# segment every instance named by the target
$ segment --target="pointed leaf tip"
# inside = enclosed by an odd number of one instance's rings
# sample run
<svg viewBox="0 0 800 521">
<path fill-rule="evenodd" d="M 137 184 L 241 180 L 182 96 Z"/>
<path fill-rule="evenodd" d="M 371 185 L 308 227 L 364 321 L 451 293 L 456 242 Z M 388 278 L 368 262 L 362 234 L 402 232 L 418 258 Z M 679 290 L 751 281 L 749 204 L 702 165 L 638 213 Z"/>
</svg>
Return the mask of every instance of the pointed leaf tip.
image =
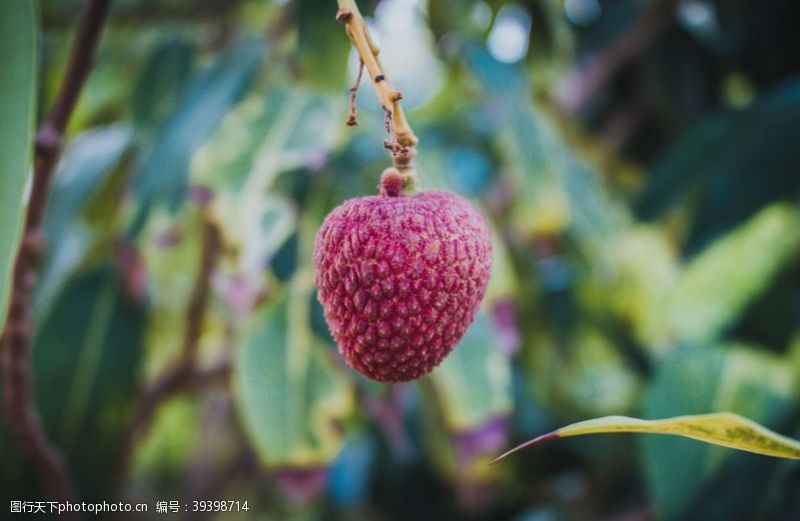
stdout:
<svg viewBox="0 0 800 521">
<path fill-rule="evenodd" d="M 555 439 L 560 437 L 558 430 L 544 434 L 517 446 L 507 451 L 493 460 L 490 464 L 494 464 L 507 457 L 530 446 L 543 442 Z"/>
</svg>

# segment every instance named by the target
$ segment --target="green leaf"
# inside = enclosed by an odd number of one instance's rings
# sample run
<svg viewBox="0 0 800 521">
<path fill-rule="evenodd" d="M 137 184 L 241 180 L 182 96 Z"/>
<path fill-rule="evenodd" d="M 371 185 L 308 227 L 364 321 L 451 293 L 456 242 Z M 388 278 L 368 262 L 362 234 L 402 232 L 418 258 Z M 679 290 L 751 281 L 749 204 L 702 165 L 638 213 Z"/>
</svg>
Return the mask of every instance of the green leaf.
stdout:
<svg viewBox="0 0 800 521">
<path fill-rule="evenodd" d="M 234 369 L 234 390 L 240 418 L 264 465 L 271 466 L 317 467 L 327 465 L 336 456 L 344 441 L 343 421 L 351 414 L 355 404 L 353 382 L 334 367 L 333 352 L 312 330 L 310 300 L 314 292 L 313 273 L 311 262 L 316 226 L 322 216 L 307 213 L 299 224 L 298 248 L 301 265 L 285 288 L 278 292 L 270 303 L 257 311 L 238 351 Z M 328 195 L 320 187 L 309 196 L 316 201 Z M 324 205 L 318 204 L 311 207 L 320 210 Z"/>
<path fill-rule="evenodd" d="M 473 53 L 474 68 L 490 101 L 490 108 L 496 119 L 496 142 L 506 158 L 508 171 L 517 194 L 512 210 L 512 218 L 521 231 L 526 234 L 547 233 L 560 233 L 568 229 L 587 243 L 601 246 L 602 242 L 630 219 L 625 208 L 606 193 L 597 172 L 593 171 L 560 136 L 557 128 L 530 102 L 525 102 L 531 91 L 521 68 L 498 63 L 484 51 Z"/>
<path fill-rule="evenodd" d="M 528 235 L 540 232 L 548 233 L 559 233 L 569 226 L 570 216 L 570 206 L 559 172 L 553 169 L 549 161 L 542 134 L 544 129 L 535 110 L 529 106 L 512 108 L 506 105 L 503 112 L 506 123 L 497 137 L 498 143 L 510 167 L 508 171 L 519 194 L 512 209 L 514 221 L 523 227 L 522 231 Z"/>
<path fill-rule="evenodd" d="M 524 225 L 531 216 L 541 222 L 544 231 L 559 231 L 557 226 L 566 226 L 586 243 L 601 242 L 621 227 L 628 218 L 622 206 L 606 193 L 597 174 L 560 137 L 556 128 L 531 106 L 521 108 L 514 105 L 507 108 L 508 124 L 499 135 L 500 145 L 507 152 L 520 192 L 514 212 L 518 223 Z"/>
<path fill-rule="evenodd" d="M 48 246 L 40 273 L 40 280 L 34 296 L 34 308 L 37 313 L 44 314 L 69 275 L 83 259 L 90 242 L 90 232 L 78 222 L 81 214 L 131 145 L 132 133 L 130 126 L 121 124 L 84 131 L 72 141 L 66 149 L 59 163 L 44 220 L 45 233 L 48 240 Z"/>
<path fill-rule="evenodd" d="M 0 331 L 2 331 L 6 317 L 6 309 L 10 286 L 12 268 L 20 237 L 24 206 L 23 195 L 29 172 L 34 133 L 37 77 L 36 71 L 38 22 L 34 2 L 30 0 L 19 0 L 0 4 L 0 56 L 4 57 L 0 76 L 0 165 Z"/>
<path fill-rule="evenodd" d="M 446 34 L 456 31 L 482 37 L 486 29 L 475 16 L 470 16 L 475 10 L 476 0 L 441 0 L 436 2 L 431 2 L 428 7 L 428 23 L 437 40 Z M 487 9 L 485 25 L 489 23 L 492 12 Z"/>
<path fill-rule="evenodd" d="M 276 175 L 281 172 L 318 163 L 333 147 L 346 127 L 343 123 L 345 106 L 338 97 L 325 95 L 297 86 L 290 88 L 280 85 L 270 85 L 265 95 L 251 94 L 232 111 L 198 153 L 192 169 L 192 181 L 219 189 L 239 193 L 246 198 L 259 198 L 271 187 Z"/>
<path fill-rule="evenodd" d="M 708 119 L 686 135 L 658 165 L 647 179 L 647 184 L 637 204 L 637 213 L 646 218 L 657 218 L 677 203 L 694 194 L 700 194 L 699 210 L 691 229 L 688 247 L 689 251 L 696 251 L 719 233 L 732 229 L 765 205 L 775 201 L 795 198 L 800 192 L 800 183 L 796 174 L 796 166 L 800 158 L 800 149 L 793 138 L 800 132 L 800 81 L 788 81 L 767 94 L 746 110 L 718 114 Z"/>
<path fill-rule="evenodd" d="M 554 439 L 591 434 L 616 433 L 636 433 L 665 434 L 681 436 L 713 444 L 759 454 L 792 459 L 800 459 L 800 442 L 783 436 L 739 415 L 731 413 L 713 413 L 701 415 L 690 415 L 658 420 L 645 420 L 621 416 L 611 416 L 575 423 L 529 441 L 500 456 L 496 461 L 504 458 L 517 451 L 540 442 Z"/>
<path fill-rule="evenodd" d="M 523 351 L 524 360 L 531 376 L 528 383 L 539 403 L 557 417 L 570 419 L 590 414 L 597 415 L 628 414 L 636 404 L 641 390 L 641 378 L 630 367 L 617 346 L 597 328 L 585 324 L 572 331 L 564 341 L 559 341 L 543 328 L 530 329 L 527 341 L 529 348 Z"/>
<path fill-rule="evenodd" d="M 327 465 L 337 454 L 343 443 L 343 432 L 340 424 L 354 407 L 353 385 L 334 368 L 327 348 L 310 331 L 308 297 L 313 288 L 310 272 L 304 271 L 297 274 L 290 289 L 256 314 L 252 328 L 238 352 L 235 367 L 235 392 L 239 414 L 248 435 L 264 464 L 270 466 L 314 467 Z"/>
<path fill-rule="evenodd" d="M 85 498 L 103 498 L 108 492 L 108 477 L 113 469 L 113 452 L 134 401 L 139 362 L 141 358 L 145 323 L 142 307 L 130 302 L 123 296 L 117 275 L 112 268 L 100 268 L 78 276 L 69 282 L 36 333 L 34 340 L 33 357 L 37 402 L 48 431 L 67 459 L 81 486 Z"/>
<path fill-rule="evenodd" d="M 289 170 L 321 163 L 338 140 L 343 130 L 344 106 L 338 98 L 319 94 L 304 88 L 287 89 L 279 86 L 269 86 L 266 95 L 250 95 L 232 111 L 205 145 L 198 152 L 192 171 L 192 181 L 215 189 L 218 193 L 218 212 L 229 241 L 241 251 L 239 268 L 246 272 L 258 272 L 288 238 L 295 226 L 295 208 L 287 199 L 274 193 L 273 185 L 277 174 Z"/>
<path fill-rule="evenodd" d="M 669 418 L 652 423 L 616 416 L 575 424 L 537 438 L 500 457 L 545 440 L 598 432 L 664 432 L 678 436 L 643 437 L 641 441 L 643 458 L 653 501 L 659 513 L 666 519 L 683 519 L 687 509 L 715 478 L 729 482 L 739 479 L 767 483 L 771 467 L 758 465 L 748 467 L 758 475 L 725 474 L 732 456 L 756 458 L 743 453 L 737 454 L 715 445 L 734 446 L 740 450 L 800 459 L 800 443 L 766 430 L 757 424 L 790 428 L 784 422 L 793 414 L 798 384 L 794 369 L 785 358 L 772 356 L 739 344 L 711 347 L 698 346 L 682 348 L 672 352 L 658 368 L 648 393 L 642 414 L 647 418 Z M 697 443 L 684 437 L 702 439 L 716 445 Z M 716 411 L 729 411 L 733 414 L 718 415 Z M 696 419 L 699 426 L 691 429 Z"/>
<path fill-rule="evenodd" d="M 487 315 L 483 312 L 479 312 L 474 323 L 470 327 L 462 340 L 438 368 L 434 370 L 430 377 L 441 401 L 446 424 L 454 432 L 468 431 L 479 426 L 492 419 L 509 414 L 512 408 L 511 391 L 510 360 L 493 345 L 492 325 Z"/>
<path fill-rule="evenodd" d="M 317 86 L 340 91 L 344 86 L 347 70 L 347 60 L 351 45 L 342 25 L 335 21 L 336 10 L 335 5 L 322 5 L 315 0 L 298 0 L 294 8 L 296 18 L 295 23 L 298 30 L 296 55 L 301 76 Z"/>
<path fill-rule="evenodd" d="M 680 278 L 665 317 L 671 332 L 680 339 L 686 341 L 701 341 L 712 340 L 727 326 L 733 323 L 749 302 L 767 288 L 774 276 L 795 257 L 800 247 L 800 214 L 789 204 L 775 204 L 761 211 L 740 227 L 719 239 L 691 261 Z"/>
<path fill-rule="evenodd" d="M 179 101 L 187 81 L 190 77 L 195 53 L 195 45 L 185 37 L 167 37 L 152 52 L 138 80 L 131 99 L 131 107 L 133 119 L 137 127 L 150 130 L 158 123 L 164 121 Z"/>
<path fill-rule="evenodd" d="M 737 148 L 745 144 L 743 142 L 751 138 L 750 129 L 733 135 L 731 131 L 735 118 L 732 114 L 719 114 L 688 132 L 685 136 L 653 170 L 647 177 L 647 183 L 636 205 L 639 216 L 645 219 L 656 219 L 692 191 L 700 186 L 706 185 L 716 166 L 715 162 L 722 159 L 729 160 L 730 154 L 720 155 L 718 146 L 724 143 L 727 150 L 732 145 Z M 735 136 L 735 142 L 730 141 Z"/>
<path fill-rule="evenodd" d="M 87 130 L 75 138 L 66 149 L 59 163 L 45 217 L 45 231 L 50 242 L 57 240 L 71 226 L 102 182 L 128 149 L 132 139 L 131 127 L 123 123 L 110 126 Z"/>
<path fill-rule="evenodd" d="M 65 230 L 64 234 L 60 235 L 57 240 L 52 242 L 48 248 L 39 275 L 39 281 L 35 289 L 32 303 L 32 307 L 35 313 L 42 315 L 46 314 L 72 272 L 76 270 L 85 259 L 93 238 L 91 233 L 85 226 L 76 225 Z"/>
<path fill-rule="evenodd" d="M 183 395 L 167 401 L 161 405 L 146 436 L 136 447 L 133 474 L 141 476 L 154 486 L 161 484 L 153 478 L 172 474 L 178 469 L 182 469 L 186 462 L 196 457 L 197 445 L 202 438 L 203 429 L 198 429 L 198 425 L 202 425 L 202 408 L 204 404 L 191 395 Z"/>
<path fill-rule="evenodd" d="M 154 138 L 151 146 L 144 154 L 137 168 L 134 186 L 135 193 L 146 208 L 155 203 L 164 203 L 173 211 L 177 210 L 183 202 L 187 186 L 187 177 L 192 156 L 196 149 L 205 141 L 223 118 L 244 93 L 264 54 L 264 42 L 259 40 L 246 40 L 219 56 L 213 66 L 193 79 L 176 111 Z"/>
<path fill-rule="evenodd" d="M 659 366 L 645 400 L 643 414 L 648 419 L 729 411 L 774 428 L 791 428 L 783 422 L 793 413 L 796 402 L 797 380 L 792 367 L 783 357 L 771 356 L 745 346 L 731 345 L 709 346 L 689 346 L 673 351 Z M 753 461 L 760 458 L 742 453 L 736 454 L 723 448 L 674 437 L 646 437 L 641 440 L 646 473 L 654 503 L 660 514 L 667 519 L 683 519 L 692 508 L 693 502 L 703 500 L 703 492 L 716 477 L 728 483 L 746 479 L 762 484 L 769 481 L 768 468 L 759 470 Z M 737 459 L 749 459 L 748 473 L 744 476 L 737 473 L 721 474 L 733 456 Z M 757 495 L 751 483 L 750 489 Z"/>
<path fill-rule="evenodd" d="M 677 253 L 666 232 L 654 226 L 639 225 L 626 229 L 610 242 L 598 262 L 606 267 L 613 277 L 591 278 L 592 285 L 584 293 L 591 307 L 600 315 L 610 310 L 629 326 L 635 339 L 645 348 L 657 356 L 670 347 L 664 326 L 666 311 L 675 293 L 675 288 L 681 274 Z"/>
</svg>

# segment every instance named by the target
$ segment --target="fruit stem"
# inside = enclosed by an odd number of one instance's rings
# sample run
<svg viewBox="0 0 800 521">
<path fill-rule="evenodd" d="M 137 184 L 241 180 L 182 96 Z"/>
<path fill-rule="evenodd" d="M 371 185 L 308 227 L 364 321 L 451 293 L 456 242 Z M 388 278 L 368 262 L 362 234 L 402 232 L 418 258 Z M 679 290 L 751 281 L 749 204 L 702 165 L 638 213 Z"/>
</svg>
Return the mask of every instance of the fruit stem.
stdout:
<svg viewBox="0 0 800 521">
<path fill-rule="evenodd" d="M 382 174 L 378 188 L 381 196 L 396 197 L 407 195 L 413 195 L 416 188 L 416 179 L 413 170 L 399 171 L 397 168 L 392 167 L 385 169 Z"/>
<path fill-rule="evenodd" d="M 391 151 L 395 167 L 402 172 L 411 171 L 411 160 L 415 154 L 415 148 L 419 141 L 411 128 L 399 103 L 402 98 L 402 93 L 394 89 L 379 59 L 380 50 L 371 37 L 367 26 L 354 0 L 337 0 L 339 8 L 336 16 L 336 20 L 344 24 L 346 33 L 352 42 L 359 55 L 361 62 L 372 80 L 380 103 L 386 115 L 387 130 L 390 135 L 390 139 L 385 141 L 384 146 Z"/>
</svg>

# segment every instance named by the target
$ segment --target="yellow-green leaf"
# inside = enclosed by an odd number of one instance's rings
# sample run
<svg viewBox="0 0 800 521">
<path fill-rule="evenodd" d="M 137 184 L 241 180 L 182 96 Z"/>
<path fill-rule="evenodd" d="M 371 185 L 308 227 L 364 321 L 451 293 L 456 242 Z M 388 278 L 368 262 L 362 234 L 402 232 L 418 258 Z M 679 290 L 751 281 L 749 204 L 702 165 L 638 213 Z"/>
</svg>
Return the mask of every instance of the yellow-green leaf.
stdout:
<svg viewBox="0 0 800 521">
<path fill-rule="evenodd" d="M 712 341 L 741 314 L 742 310 L 772 282 L 776 274 L 795 258 L 800 247 L 800 214 L 792 205 L 777 203 L 763 209 L 738 228 L 717 240 L 689 263 L 678 282 L 665 316 L 668 327 L 677 339 L 687 342 Z"/>
<path fill-rule="evenodd" d="M 496 462 L 522 449 L 543 441 L 554 439 L 590 434 L 627 432 L 677 435 L 713 444 L 764 455 L 794 459 L 800 459 L 800 442 L 781 435 L 739 415 L 724 412 L 698 415 L 690 415 L 658 420 L 645 420 L 621 416 L 611 416 L 579 422 L 538 437 L 520 445 L 498 457 Z"/>
</svg>

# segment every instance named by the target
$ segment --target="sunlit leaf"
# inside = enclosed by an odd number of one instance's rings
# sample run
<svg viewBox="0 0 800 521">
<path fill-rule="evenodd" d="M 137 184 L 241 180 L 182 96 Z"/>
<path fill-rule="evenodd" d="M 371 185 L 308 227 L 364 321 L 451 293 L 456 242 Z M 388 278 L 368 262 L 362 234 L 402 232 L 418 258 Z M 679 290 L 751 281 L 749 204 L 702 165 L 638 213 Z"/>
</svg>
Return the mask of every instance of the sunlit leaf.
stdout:
<svg viewBox="0 0 800 521">
<path fill-rule="evenodd" d="M 737 318 L 749 301 L 765 289 L 777 272 L 793 259 L 800 248 L 800 215 L 792 206 L 777 204 L 762 210 L 741 227 L 720 238 L 689 263 L 679 280 L 667 312 L 666 318 L 669 328 L 679 339 L 689 341 L 701 341 L 710 340 Z"/>
<path fill-rule="evenodd" d="M 511 260 L 509 249 L 502 239 L 502 235 L 489 223 L 493 239 L 493 250 L 492 269 L 485 296 L 484 298 L 486 303 L 491 304 L 504 299 L 513 299 L 517 295 L 520 285 L 518 277 Z"/>
<path fill-rule="evenodd" d="M 152 378 L 173 363 L 181 346 L 185 326 L 187 305 L 197 277 L 202 252 L 203 224 L 202 210 L 192 204 L 188 204 L 174 217 L 164 212 L 154 212 L 143 233 L 139 248 L 143 262 L 147 269 L 148 285 L 147 292 L 150 303 L 150 310 L 146 331 L 146 365 L 143 372 L 148 378 Z M 209 336 L 205 330 L 204 338 Z"/>
<path fill-rule="evenodd" d="M 670 346 L 665 330 L 665 317 L 681 273 L 677 249 L 671 242 L 667 233 L 658 227 L 641 225 L 624 229 L 603 251 L 603 258 L 597 258 L 598 265 L 606 267 L 603 271 L 596 270 L 597 276 L 591 279 L 592 286 L 583 286 L 581 290 L 586 302 L 600 314 L 611 309 L 625 324 L 629 324 L 635 338 L 643 347 L 656 354 L 661 354 Z"/>
<path fill-rule="evenodd" d="M 529 348 L 522 351 L 530 376 L 528 383 L 541 405 L 560 417 L 573 418 L 592 414 L 609 415 L 630 413 L 636 402 L 642 384 L 640 376 L 635 373 L 621 353 L 617 345 L 595 328 L 584 325 L 571 332 L 564 345 L 551 335 L 540 329 L 529 333 L 526 339 Z"/>
<path fill-rule="evenodd" d="M 783 436 L 739 415 L 731 413 L 714 413 L 702 415 L 691 415 L 659 420 L 645 420 L 621 416 L 611 416 L 575 423 L 529 441 L 500 456 L 498 460 L 506 457 L 517 451 L 543 441 L 590 434 L 617 433 L 634 433 L 667 434 L 686 437 L 705 442 L 764 455 L 795 459 L 800 459 L 800 442 Z"/>
<path fill-rule="evenodd" d="M 23 211 L 23 195 L 29 171 L 35 120 L 37 73 L 37 42 L 38 24 L 34 1 L 30 0 L 11 1 L 0 4 L 0 56 L 4 57 L 0 76 L 0 156 L 0 330 L 2 330 L 6 317 L 6 309 L 13 262 L 20 234 Z"/>
<path fill-rule="evenodd" d="M 246 40 L 219 56 L 213 66 L 200 74 L 192 80 L 175 112 L 153 139 L 152 145 L 145 151 L 136 171 L 134 190 L 145 208 L 155 203 L 164 203 L 174 212 L 184 200 L 191 157 L 194 152 L 209 136 L 218 124 L 244 93 L 264 53 L 264 42 L 259 40 Z"/>
<path fill-rule="evenodd" d="M 284 171 L 305 166 L 312 167 L 321 165 L 343 131 L 344 106 L 339 99 L 301 88 L 287 89 L 272 85 L 265 95 L 252 95 L 239 104 L 226 118 L 204 147 L 198 153 L 192 165 L 192 182 L 212 187 L 218 191 L 217 213 L 231 243 L 239 250 L 239 268 L 246 272 L 258 271 L 268 262 L 290 235 L 295 226 L 295 209 L 289 200 L 272 192 L 273 184 L 277 175 Z"/>
<path fill-rule="evenodd" d="M 241 102 L 225 119 L 200 150 L 192 163 L 192 181 L 218 189 L 235 192 L 249 198 L 261 196 L 271 186 L 277 173 L 299 167 L 320 165 L 345 128 L 343 123 L 345 106 L 338 97 L 323 95 L 301 87 L 288 88 L 278 85 L 270 85 L 265 94 L 251 95 Z"/>
<path fill-rule="evenodd" d="M 173 472 L 181 467 L 187 459 L 195 457 L 196 445 L 199 431 L 196 427 L 201 420 L 201 405 L 190 397 L 182 396 L 165 403 L 161 406 L 152 426 L 146 436 L 136 448 L 134 475 L 151 476 Z"/>
</svg>

